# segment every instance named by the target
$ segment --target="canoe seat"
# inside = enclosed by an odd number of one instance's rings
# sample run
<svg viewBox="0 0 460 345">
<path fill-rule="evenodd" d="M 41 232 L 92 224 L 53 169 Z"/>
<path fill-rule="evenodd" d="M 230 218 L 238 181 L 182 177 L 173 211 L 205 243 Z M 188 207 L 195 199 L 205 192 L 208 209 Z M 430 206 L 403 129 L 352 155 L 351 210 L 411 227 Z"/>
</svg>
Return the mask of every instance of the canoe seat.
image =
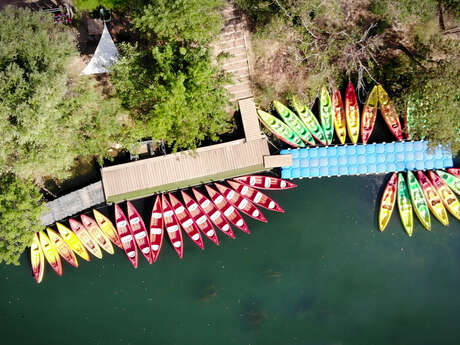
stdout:
<svg viewBox="0 0 460 345">
<path fill-rule="evenodd" d="M 225 224 L 222 226 L 222 230 L 226 232 L 226 231 L 230 230 L 228 229 L 230 228 L 228 224 Z"/>
<path fill-rule="evenodd" d="M 246 195 L 247 191 L 248 193 L 249 188 L 247 186 L 243 186 L 240 193 L 243 195 Z"/>
<path fill-rule="evenodd" d="M 126 220 L 122 220 L 122 221 L 117 222 L 117 226 L 121 227 L 125 227 L 127 224 Z"/>
<path fill-rule="evenodd" d="M 197 241 L 200 237 L 201 236 L 197 233 L 191 236 L 192 240 Z"/>
<path fill-rule="evenodd" d="M 240 227 L 243 226 L 244 222 L 242 219 L 239 219 L 236 223 L 236 225 Z"/>
<path fill-rule="evenodd" d="M 258 192 L 257 193 L 254 198 L 254 202 L 257 203 L 260 201 L 263 195 L 262 193 Z"/>
<path fill-rule="evenodd" d="M 142 250 L 142 251 L 144 254 L 148 254 L 150 252 L 150 248 L 148 247 L 144 247 Z"/>
<path fill-rule="evenodd" d="M 173 215 L 173 211 L 171 210 L 167 210 L 169 211 L 164 212 L 164 216 L 169 217 L 171 217 Z"/>
<path fill-rule="evenodd" d="M 235 192 L 232 190 L 230 190 L 226 197 L 227 199 L 231 199 L 235 196 Z"/>
<path fill-rule="evenodd" d="M 157 251 L 159 249 L 159 245 L 155 244 L 153 244 L 152 246 L 151 244 L 151 249 L 155 251 Z"/>
<path fill-rule="evenodd" d="M 135 217 L 131 219 L 130 218 L 130 223 L 133 224 L 138 224 L 140 221 L 139 217 Z"/>
<path fill-rule="evenodd" d="M 207 218 L 205 215 L 202 215 L 201 217 L 196 220 L 196 222 L 199 226 L 200 225 L 205 222 L 206 222 Z"/>
<path fill-rule="evenodd" d="M 176 232 L 179 228 L 177 225 L 173 225 L 168 227 L 167 228 L 167 232 L 170 233 Z"/>
<path fill-rule="evenodd" d="M 193 220 L 190 218 L 189 218 L 181 224 L 184 228 L 187 227 L 191 226 L 193 224 Z"/>
<path fill-rule="evenodd" d="M 122 243 L 127 243 L 131 241 L 132 241 L 133 238 L 132 235 L 128 234 L 130 235 L 123 236 L 121 239 Z"/>
<path fill-rule="evenodd" d="M 224 212 L 224 215 L 227 217 L 235 211 L 233 210 L 235 210 L 233 206 L 228 207 Z"/>
<path fill-rule="evenodd" d="M 214 235 L 215 233 L 215 231 L 211 229 L 212 230 L 210 230 L 205 234 L 209 237 L 210 237 Z"/>
<path fill-rule="evenodd" d="M 181 246 L 181 241 L 177 241 L 173 243 L 173 246 L 177 248 Z"/>
<path fill-rule="evenodd" d="M 264 183 L 265 188 L 269 188 L 271 185 L 271 178 L 267 177 L 266 176 Z"/>
<path fill-rule="evenodd" d="M 135 251 L 131 251 L 127 253 L 128 257 L 132 258 L 135 257 L 136 254 Z"/>
<path fill-rule="evenodd" d="M 218 210 L 217 210 L 210 216 L 211 220 L 213 220 L 214 221 L 221 216 L 221 212 Z"/>
<path fill-rule="evenodd" d="M 175 213 L 178 214 L 179 214 L 183 213 L 185 209 L 184 206 L 179 206 L 179 207 L 175 209 Z"/>
<path fill-rule="evenodd" d="M 145 231 L 141 231 L 143 232 L 139 232 L 134 235 L 134 237 L 137 239 L 135 240 L 140 240 L 144 238 L 147 235 Z"/>
<path fill-rule="evenodd" d="M 251 186 L 255 185 L 256 181 L 256 178 L 253 176 L 251 176 L 249 180 L 249 183 Z"/>
<path fill-rule="evenodd" d="M 191 211 L 191 212 L 195 210 L 196 208 L 197 210 L 198 205 L 195 203 L 191 204 L 189 207 L 189 211 Z"/>
<path fill-rule="evenodd" d="M 152 215 L 152 217 L 156 219 L 160 219 L 162 218 L 162 214 L 159 212 L 153 212 Z"/>
<path fill-rule="evenodd" d="M 242 209 L 246 209 L 245 208 L 248 204 L 247 200 L 246 199 L 242 199 L 238 206 L 238 208 Z"/>
<path fill-rule="evenodd" d="M 207 207 L 210 203 L 210 201 L 209 200 L 205 200 L 202 204 L 201 202 L 201 207 L 204 209 L 208 208 Z"/>
<path fill-rule="evenodd" d="M 152 234 L 159 235 L 162 233 L 162 229 L 160 228 L 151 228 L 150 230 Z"/>
<path fill-rule="evenodd" d="M 275 205 L 274 201 L 270 201 L 269 205 L 268 206 L 269 209 L 273 209 L 275 206 Z"/>
<path fill-rule="evenodd" d="M 253 211 L 252 214 L 253 217 L 257 217 L 261 214 L 260 213 L 257 209 Z"/>
<path fill-rule="evenodd" d="M 217 204 L 221 203 L 224 199 L 222 195 L 220 195 L 216 198 L 215 203 Z"/>
</svg>

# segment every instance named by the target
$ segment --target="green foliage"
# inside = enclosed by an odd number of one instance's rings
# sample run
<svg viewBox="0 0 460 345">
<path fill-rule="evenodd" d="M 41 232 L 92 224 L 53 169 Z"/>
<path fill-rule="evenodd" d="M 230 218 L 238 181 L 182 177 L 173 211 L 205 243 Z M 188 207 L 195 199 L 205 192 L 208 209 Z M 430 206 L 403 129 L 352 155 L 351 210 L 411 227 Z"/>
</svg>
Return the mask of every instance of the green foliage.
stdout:
<svg viewBox="0 0 460 345">
<path fill-rule="evenodd" d="M 0 40 L 2 48 L 0 52 L 0 131 L 0 174 L 13 173 L 21 178 L 39 181 L 45 176 L 62 178 L 67 176 L 76 156 L 88 157 L 94 155 L 105 156 L 108 144 L 115 139 L 122 141 L 122 129 L 117 120 L 119 105 L 115 100 L 105 99 L 87 78 L 72 80 L 70 72 L 64 68 L 77 53 L 76 45 L 71 34 L 65 26 L 54 24 L 52 18 L 46 14 L 8 7 L 0 13 Z"/>
<path fill-rule="evenodd" d="M 148 39 L 156 38 L 160 40 L 174 40 L 178 42 L 192 41 L 201 44 L 209 43 L 218 33 L 222 25 L 222 18 L 219 12 L 219 6 L 223 5 L 223 0 L 151 0 L 149 4 L 144 8 L 140 16 L 134 19 L 134 25 L 138 30 L 146 35 Z"/>
<path fill-rule="evenodd" d="M 122 9 L 127 7 L 134 2 L 138 2 L 138 0 L 75 0 L 74 3 L 75 7 L 81 10 L 86 10 L 90 11 L 94 10 L 100 6 L 110 9 Z"/>
<path fill-rule="evenodd" d="M 460 119 L 458 111 L 460 103 L 460 69 L 458 64 L 442 64 L 435 69 L 418 77 L 414 82 L 407 95 L 408 124 L 412 138 L 423 139 L 428 138 L 435 144 L 442 144 L 451 148 L 454 156 L 460 151 Z"/>
<path fill-rule="evenodd" d="M 18 179 L 11 174 L 0 175 L 0 263 L 13 264 L 17 265 L 20 256 L 26 248 L 31 243 L 34 233 L 41 230 L 40 217 L 45 210 L 45 206 L 41 201 L 41 195 L 37 187 L 30 181 Z"/>
<path fill-rule="evenodd" d="M 126 44 L 121 47 L 121 58 L 112 71 L 112 78 L 114 85 L 123 104 L 130 109 L 135 122 L 134 128 L 137 137 L 151 137 L 164 140 L 173 145 L 175 149 L 195 147 L 198 143 L 206 138 L 217 140 L 217 135 L 224 133 L 229 130 L 228 116 L 225 111 L 225 107 L 228 103 L 226 90 L 223 86 L 226 80 L 211 63 L 209 53 L 206 49 L 181 47 L 178 43 L 173 42 L 164 46 L 153 47 L 149 50 L 141 50 L 136 46 Z"/>
</svg>

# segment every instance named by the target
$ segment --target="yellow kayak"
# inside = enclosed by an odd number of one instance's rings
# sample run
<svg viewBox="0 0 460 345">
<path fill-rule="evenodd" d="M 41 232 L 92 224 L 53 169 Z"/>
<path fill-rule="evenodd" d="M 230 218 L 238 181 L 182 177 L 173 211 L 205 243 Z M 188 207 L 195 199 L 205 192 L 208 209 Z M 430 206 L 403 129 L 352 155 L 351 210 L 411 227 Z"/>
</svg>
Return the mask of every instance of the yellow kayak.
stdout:
<svg viewBox="0 0 460 345">
<path fill-rule="evenodd" d="M 62 275 L 62 264 L 59 255 L 58 251 L 49 238 L 44 232 L 45 231 L 41 231 L 39 234 L 40 243 L 45 257 L 48 262 L 55 272 L 60 276 Z"/>
<path fill-rule="evenodd" d="M 432 171 L 428 172 L 430 178 L 440 197 L 445 206 L 451 214 L 459 220 L 460 220 L 460 203 L 455 195 L 441 178 L 436 174 Z"/>
<path fill-rule="evenodd" d="M 37 233 L 35 233 L 31 246 L 30 253 L 31 266 L 36 282 L 39 283 L 42 281 L 44 273 L 44 256 Z"/>
<path fill-rule="evenodd" d="M 334 91 L 332 98 L 332 102 L 334 111 L 334 125 L 337 136 L 342 144 L 344 144 L 346 140 L 346 121 L 345 112 L 341 95 L 340 91 L 338 89 Z"/>
<path fill-rule="evenodd" d="M 69 263 L 75 267 L 78 267 L 78 262 L 76 257 L 74 253 L 70 247 L 62 238 L 59 234 L 50 228 L 47 228 L 47 232 L 50 239 L 58 251 L 61 256 Z"/>
<path fill-rule="evenodd" d="M 111 221 L 104 215 L 100 212 L 94 209 L 93 208 L 93 213 L 96 221 L 102 231 L 115 245 L 122 249 L 123 249 L 123 247 L 116 229 Z"/>
<path fill-rule="evenodd" d="M 437 192 L 435 188 L 426 175 L 421 171 L 417 171 L 417 176 L 422 189 L 427 201 L 428 206 L 435 217 L 445 226 L 449 225 L 449 221 L 446 209 L 445 208 L 440 197 Z"/>
<path fill-rule="evenodd" d="M 70 248 L 82 258 L 87 261 L 90 261 L 90 257 L 87 251 L 78 237 L 67 227 L 60 223 L 56 223 L 58 231 L 64 240 L 70 247 Z"/>
<path fill-rule="evenodd" d="M 379 227 L 380 231 L 384 231 L 384 230 L 388 223 L 391 217 L 395 204 L 397 194 L 398 180 L 397 174 L 393 173 L 385 188 L 381 201 L 379 213 Z"/>
<path fill-rule="evenodd" d="M 409 193 L 405 180 L 402 174 L 400 172 L 398 175 L 398 183 L 397 202 L 401 220 L 404 228 L 408 235 L 412 237 L 413 229 L 413 211 Z"/>
</svg>

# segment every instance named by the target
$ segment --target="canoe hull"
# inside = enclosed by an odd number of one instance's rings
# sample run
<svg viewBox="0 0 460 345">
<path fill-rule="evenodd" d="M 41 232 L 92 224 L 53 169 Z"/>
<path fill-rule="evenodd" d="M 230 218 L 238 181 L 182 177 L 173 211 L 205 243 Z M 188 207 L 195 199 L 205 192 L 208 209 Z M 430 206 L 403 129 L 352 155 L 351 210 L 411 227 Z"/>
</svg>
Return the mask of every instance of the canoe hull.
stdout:
<svg viewBox="0 0 460 345">
<path fill-rule="evenodd" d="M 458 195 L 460 195 L 460 178 L 456 177 L 456 176 L 446 172 L 439 170 L 435 171 L 440 178 L 445 182 L 452 191 Z"/>
<path fill-rule="evenodd" d="M 96 241 L 98 245 L 108 253 L 110 254 L 114 254 L 114 250 L 110 240 L 105 234 L 99 227 L 96 221 L 92 218 L 86 215 L 82 214 L 80 217 L 82 223 L 92 238 L 92 239 Z"/>
<path fill-rule="evenodd" d="M 320 99 L 320 119 L 323 130 L 325 134 L 327 145 L 332 144 L 334 131 L 333 118 L 333 109 L 331 99 L 327 88 L 323 86 L 321 90 Z"/>
<path fill-rule="evenodd" d="M 247 198 L 255 204 L 264 208 L 272 211 L 284 213 L 284 210 L 272 199 L 263 193 L 249 186 L 243 184 L 235 180 L 233 181 L 227 181 L 232 188 L 243 196 Z"/>
<path fill-rule="evenodd" d="M 307 144 L 315 146 L 315 142 L 312 136 L 307 128 L 303 122 L 298 118 L 296 114 L 283 104 L 275 100 L 273 103 L 276 110 L 280 116 L 289 127 Z"/>
<path fill-rule="evenodd" d="M 150 227 L 150 242 L 152 251 L 153 263 L 157 260 L 161 250 L 164 236 L 164 225 L 162 208 L 161 203 L 161 195 L 158 195 L 154 203 L 151 214 Z"/>
<path fill-rule="evenodd" d="M 148 262 L 152 265 L 153 259 L 151 250 L 151 246 L 148 233 L 143 220 L 139 213 L 132 203 L 128 201 L 127 204 L 127 214 L 131 229 L 138 247 L 140 251 Z"/>
<path fill-rule="evenodd" d="M 285 180 L 279 178 L 261 175 L 249 175 L 245 176 L 240 176 L 233 179 L 238 181 L 251 187 L 260 189 L 275 190 L 281 190 L 293 188 L 298 187 L 295 184 Z"/>
<path fill-rule="evenodd" d="M 397 195 L 398 181 L 398 177 L 396 173 L 393 173 L 388 182 L 383 193 L 380 205 L 379 212 L 379 230 L 384 231 L 390 219 L 393 212 L 396 200 Z"/>
<path fill-rule="evenodd" d="M 377 114 L 378 106 L 378 90 L 377 86 L 374 86 L 366 101 L 365 106 L 364 104 L 361 126 L 361 135 L 362 143 L 365 144 L 367 143 L 374 129 Z"/>
<path fill-rule="evenodd" d="M 305 144 L 297 134 L 283 122 L 272 115 L 268 113 L 261 110 L 257 111 L 259 119 L 270 132 L 276 137 L 287 144 L 296 148 L 301 147 L 305 147 Z"/>
<path fill-rule="evenodd" d="M 381 113 L 384 119 L 387 126 L 398 141 L 403 141 L 403 134 L 401 124 L 398 116 L 391 102 L 387 93 L 381 85 L 377 85 L 378 89 L 379 104 Z"/>
<path fill-rule="evenodd" d="M 345 144 L 347 132 L 346 125 L 346 121 L 345 110 L 343 104 L 342 97 L 340 92 L 338 89 L 334 91 L 332 98 L 332 102 L 334 111 L 334 125 L 337 136 L 341 144 Z"/>
<path fill-rule="evenodd" d="M 440 177 L 432 171 L 429 171 L 428 174 L 430 179 L 442 201 L 444 205 L 451 214 L 460 221 L 460 203 L 455 195 Z"/>
<path fill-rule="evenodd" d="M 43 279 L 45 262 L 43 251 L 42 251 L 38 235 L 38 233 L 35 233 L 33 239 L 31 246 L 30 253 L 31 266 L 34 277 L 37 283 L 41 283 Z"/>
<path fill-rule="evenodd" d="M 327 141 L 323 130 L 317 119 L 310 109 L 306 106 L 301 104 L 297 101 L 295 97 L 291 99 L 293 107 L 301 120 L 307 128 L 312 136 L 316 140 L 323 145 L 327 145 Z"/>
<path fill-rule="evenodd" d="M 128 219 L 118 204 L 115 204 L 115 221 L 117 232 L 120 238 L 124 251 L 133 267 L 136 268 L 138 267 L 138 254 L 137 249 L 134 238 Z"/>
<path fill-rule="evenodd" d="M 50 240 L 54 245 L 62 258 L 75 267 L 78 267 L 78 261 L 75 254 L 67 243 L 53 230 L 49 228 L 47 228 L 47 233 Z"/>
<path fill-rule="evenodd" d="M 398 208 L 401 220 L 404 228 L 406 232 L 409 236 L 412 236 L 413 230 L 413 213 L 412 206 L 408 189 L 403 175 L 400 172 L 398 175 L 398 183 L 397 200 Z"/>
<path fill-rule="evenodd" d="M 56 225 L 60 235 L 73 251 L 82 258 L 87 261 L 90 261 L 90 256 L 88 252 L 83 244 L 80 240 L 69 228 L 58 222 Z"/>
<path fill-rule="evenodd" d="M 102 258 L 102 252 L 99 246 L 95 240 L 91 236 L 82 223 L 70 217 L 69 223 L 72 230 L 75 234 L 80 240 L 86 248 L 92 254 L 96 257 L 100 259 Z"/>
<path fill-rule="evenodd" d="M 420 185 L 412 172 L 408 170 L 407 175 L 407 182 L 412 203 L 415 212 L 420 221 L 427 231 L 431 230 L 431 221 L 430 212 L 422 189 Z"/>
<path fill-rule="evenodd" d="M 114 244 L 120 248 L 121 249 L 123 249 L 121 242 L 116 229 L 112 222 L 110 221 L 108 217 L 107 217 L 97 210 L 93 209 L 93 213 L 96 221 L 99 227 L 112 242 Z"/>
<path fill-rule="evenodd" d="M 59 254 L 56 248 L 50 240 L 48 236 L 43 232 L 45 231 L 41 231 L 39 234 L 40 245 L 43 251 L 44 255 L 44 256 L 50 265 L 56 273 L 60 276 L 62 275 L 62 265 Z"/>
<path fill-rule="evenodd" d="M 182 258 L 183 256 L 183 237 L 181 231 L 180 225 L 170 204 L 165 195 L 162 195 L 162 210 L 163 214 L 164 226 L 169 238 L 172 245 L 179 257 Z"/>
<path fill-rule="evenodd" d="M 422 189 L 428 204 L 428 206 L 435 217 L 445 226 L 449 225 L 449 221 L 448 217 L 447 212 L 435 188 L 431 182 L 425 174 L 421 171 L 417 171 L 417 177 Z"/>
<path fill-rule="evenodd" d="M 353 144 L 356 144 L 358 140 L 360 127 L 360 120 L 359 107 L 356 96 L 355 89 L 352 83 L 350 81 L 347 86 L 345 100 L 345 105 L 347 128 L 348 134 Z"/>
</svg>

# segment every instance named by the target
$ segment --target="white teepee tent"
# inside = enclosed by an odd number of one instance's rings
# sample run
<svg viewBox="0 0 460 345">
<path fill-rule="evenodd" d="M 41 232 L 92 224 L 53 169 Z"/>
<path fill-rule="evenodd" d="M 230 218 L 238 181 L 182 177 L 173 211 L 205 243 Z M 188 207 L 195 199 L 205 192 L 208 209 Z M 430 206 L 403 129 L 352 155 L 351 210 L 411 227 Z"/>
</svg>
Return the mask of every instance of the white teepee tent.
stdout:
<svg viewBox="0 0 460 345">
<path fill-rule="evenodd" d="M 80 75 L 89 75 L 102 73 L 106 73 L 109 71 L 106 69 L 118 61 L 118 52 L 116 47 L 112 39 L 105 23 L 104 22 L 104 27 L 103 32 L 97 47 L 94 54 L 87 66 L 83 69 Z"/>
</svg>

